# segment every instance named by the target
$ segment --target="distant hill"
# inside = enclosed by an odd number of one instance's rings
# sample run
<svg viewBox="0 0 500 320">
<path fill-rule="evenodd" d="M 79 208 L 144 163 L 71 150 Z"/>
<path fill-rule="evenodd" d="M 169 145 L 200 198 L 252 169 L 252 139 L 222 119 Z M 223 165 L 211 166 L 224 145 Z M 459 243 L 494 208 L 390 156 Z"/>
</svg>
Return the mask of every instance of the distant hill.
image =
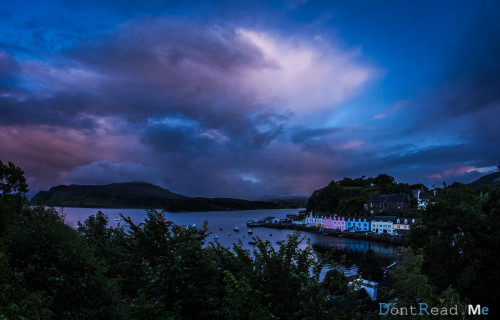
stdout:
<svg viewBox="0 0 500 320">
<path fill-rule="evenodd" d="M 500 184 L 500 172 L 497 172 L 486 175 L 485 175 L 476 180 L 469 184 L 474 190 L 479 190 L 484 185 L 489 185 L 492 187 L 494 187 Z"/>
<path fill-rule="evenodd" d="M 52 188 L 48 191 L 41 191 L 32 198 L 32 202 L 36 203 L 41 200 L 46 206 L 69 207 L 84 207 L 107 208 L 159 208 L 165 206 L 168 200 L 186 198 L 185 196 L 173 193 L 168 190 L 162 188 L 148 183 L 138 182 L 132 182 L 130 183 L 117 183 L 105 185 L 60 185 Z"/>
<path fill-rule="evenodd" d="M 298 195 L 295 195 L 291 196 L 281 196 L 267 197 L 260 199 L 263 201 L 271 202 L 279 204 L 292 205 L 303 207 L 305 207 L 307 203 L 309 197 L 307 196 Z"/>
<path fill-rule="evenodd" d="M 112 208 L 134 208 L 145 209 L 149 208 L 164 209 L 168 211 L 212 211 L 235 210 L 272 209 L 282 208 L 285 206 L 274 203 L 261 201 L 251 201 L 238 199 L 224 198 L 204 198 L 200 197 L 194 198 L 181 195 L 151 184 L 142 182 L 132 182 L 128 183 L 117 183 L 106 185 L 62 185 L 51 188 L 49 191 L 41 191 L 34 196 L 31 200 L 32 204 L 42 202 L 45 206 L 58 207 Z"/>
</svg>

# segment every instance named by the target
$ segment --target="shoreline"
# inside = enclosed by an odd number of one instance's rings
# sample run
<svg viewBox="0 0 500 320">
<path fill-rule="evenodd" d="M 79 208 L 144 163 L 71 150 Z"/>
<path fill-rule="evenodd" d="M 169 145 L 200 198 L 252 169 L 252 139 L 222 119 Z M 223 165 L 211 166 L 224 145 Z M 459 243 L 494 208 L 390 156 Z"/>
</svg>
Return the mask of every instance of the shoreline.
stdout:
<svg viewBox="0 0 500 320">
<path fill-rule="evenodd" d="M 403 237 L 399 236 L 395 236 L 384 234 L 378 234 L 362 232 L 345 232 L 334 230 L 327 229 L 323 229 L 316 227 L 312 227 L 302 226 L 291 224 L 262 223 L 247 223 L 247 226 L 253 228 L 264 227 L 262 228 L 282 229 L 286 229 L 303 231 L 337 237 L 342 237 L 354 239 L 378 242 L 382 242 L 387 243 L 398 245 L 405 245 L 406 243 Z"/>
</svg>

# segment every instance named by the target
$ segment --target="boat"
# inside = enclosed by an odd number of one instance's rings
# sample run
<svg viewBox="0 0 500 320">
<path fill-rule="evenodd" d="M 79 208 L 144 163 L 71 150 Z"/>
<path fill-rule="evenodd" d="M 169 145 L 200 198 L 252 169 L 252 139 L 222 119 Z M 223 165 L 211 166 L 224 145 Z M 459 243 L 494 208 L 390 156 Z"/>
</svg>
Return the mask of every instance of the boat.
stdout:
<svg viewBox="0 0 500 320">
<path fill-rule="evenodd" d="M 222 228 L 220 226 L 219 231 L 222 231 Z"/>
<path fill-rule="evenodd" d="M 249 229 L 248 232 L 248 234 L 252 234 L 253 233 L 252 229 Z"/>
<path fill-rule="evenodd" d="M 239 229 L 238 227 L 234 227 L 233 229 L 236 233 L 237 231 L 238 233 Z"/>
<path fill-rule="evenodd" d="M 230 232 L 226 235 L 231 236 L 231 233 Z"/>
<path fill-rule="evenodd" d="M 115 216 L 114 221 L 121 221 L 122 220 L 121 217 L 116 217 Z"/>
<path fill-rule="evenodd" d="M 214 235 L 214 239 L 218 239 L 218 235 Z"/>
<path fill-rule="evenodd" d="M 192 227 L 195 228 L 197 227 L 196 224 L 192 224 Z"/>
</svg>

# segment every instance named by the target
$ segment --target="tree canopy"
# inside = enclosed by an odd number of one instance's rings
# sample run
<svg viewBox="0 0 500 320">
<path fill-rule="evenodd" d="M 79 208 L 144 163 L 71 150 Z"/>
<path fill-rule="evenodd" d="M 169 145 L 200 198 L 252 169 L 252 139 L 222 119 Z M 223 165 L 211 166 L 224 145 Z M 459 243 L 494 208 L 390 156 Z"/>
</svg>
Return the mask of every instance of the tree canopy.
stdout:
<svg viewBox="0 0 500 320">
<path fill-rule="evenodd" d="M 90 217 L 75 229 L 67 225 L 60 213 L 42 206 L 32 207 L 22 195 L 27 189 L 21 169 L 11 164 L 2 165 L 3 183 L 13 185 L 5 186 L 0 201 L 2 232 L 0 236 L 0 319 L 292 319 L 358 319 L 372 316 L 362 307 L 366 301 L 359 300 L 338 269 L 328 272 L 323 282 L 319 278 L 322 263 L 315 259 L 310 245 L 301 250 L 301 243 L 306 240 L 296 233 L 276 250 L 269 242 L 255 238 L 255 250 L 245 250 L 241 242 L 229 249 L 207 240 L 209 235 L 206 224 L 200 228 L 185 227 L 166 222 L 164 212 L 148 211 L 144 222 L 138 226 L 125 216 L 126 227 L 112 228 L 108 226 L 108 219 L 101 211 Z M 410 249 L 404 265 L 391 276 L 394 284 L 388 291 L 388 297 L 398 304 L 419 302 L 425 299 L 439 306 L 471 302 L 493 307 L 499 299 L 498 292 L 484 289 L 498 282 L 500 235 L 500 186 L 480 196 L 468 186 L 455 183 L 442 189 L 411 229 L 407 238 Z M 360 267 L 363 272 L 376 280 L 382 277 L 371 252 L 366 252 Z M 351 188 L 332 182 L 329 191 L 347 192 Z M 388 186 L 397 186 L 390 178 L 380 177 Z M 360 183 L 366 179 L 355 181 L 344 180 L 341 184 Z M 339 198 L 336 206 L 343 205 Z"/>
</svg>

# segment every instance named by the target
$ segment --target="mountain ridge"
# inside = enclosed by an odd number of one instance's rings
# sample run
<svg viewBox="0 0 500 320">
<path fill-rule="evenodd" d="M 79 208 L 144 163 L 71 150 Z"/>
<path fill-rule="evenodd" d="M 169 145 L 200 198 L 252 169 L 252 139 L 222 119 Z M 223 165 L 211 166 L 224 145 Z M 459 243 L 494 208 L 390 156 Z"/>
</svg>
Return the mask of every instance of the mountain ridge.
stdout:
<svg viewBox="0 0 500 320">
<path fill-rule="evenodd" d="M 494 172 L 489 174 L 481 176 L 481 177 L 470 183 L 468 184 L 475 190 L 479 190 L 484 185 L 488 185 L 492 187 L 494 187 L 500 184 L 500 172 Z"/>
<path fill-rule="evenodd" d="M 30 201 L 35 204 L 40 203 L 46 206 L 57 207 L 109 208 L 118 208 L 123 209 L 127 208 L 142 209 L 154 208 L 155 209 L 164 209 L 168 211 L 214 211 L 237 210 L 271 209 L 286 208 L 293 207 L 293 204 L 280 204 L 264 201 L 254 201 L 230 198 L 215 198 L 191 197 L 171 192 L 171 191 L 147 182 L 129 182 L 125 183 L 115 183 L 104 185 L 79 185 L 75 184 L 54 186 L 47 191 L 39 191 Z"/>
</svg>

